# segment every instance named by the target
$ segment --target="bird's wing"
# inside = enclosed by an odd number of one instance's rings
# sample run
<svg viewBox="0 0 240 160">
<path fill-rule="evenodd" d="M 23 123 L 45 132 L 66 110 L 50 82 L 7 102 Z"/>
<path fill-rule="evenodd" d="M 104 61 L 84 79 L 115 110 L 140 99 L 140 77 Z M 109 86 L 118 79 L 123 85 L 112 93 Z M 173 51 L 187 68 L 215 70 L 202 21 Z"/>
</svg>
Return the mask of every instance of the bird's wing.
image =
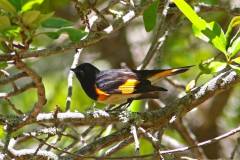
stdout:
<svg viewBox="0 0 240 160">
<path fill-rule="evenodd" d="M 150 92 L 157 91 L 165 91 L 167 90 L 163 88 L 158 86 L 152 86 L 150 81 L 146 79 L 141 78 L 135 73 L 131 70 L 127 69 L 119 69 L 117 70 L 109 70 L 100 72 L 97 76 L 96 81 L 96 85 L 100 94 L 101 90 L 102 92 L 101 93 L 110 94 L 133 94 Z"/>
<path fill-rule="evenodd" d="M 114 70 L 109 70 L 103 71 L 98 74 L 96 78 L 96 87 L 100 90 L 108 94 L 130 94 L 135 92 L 136 85 L 140 83 L 135 73 L 128 69 L 115 69 L 117 70 L 112 69 Z"/>
</svg>

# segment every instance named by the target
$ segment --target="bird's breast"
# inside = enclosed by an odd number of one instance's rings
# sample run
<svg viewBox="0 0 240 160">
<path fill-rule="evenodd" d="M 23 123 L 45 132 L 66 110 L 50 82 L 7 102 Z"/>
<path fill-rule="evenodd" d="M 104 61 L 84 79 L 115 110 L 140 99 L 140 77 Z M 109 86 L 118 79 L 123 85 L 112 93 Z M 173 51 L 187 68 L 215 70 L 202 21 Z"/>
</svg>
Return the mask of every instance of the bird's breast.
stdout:
<svg viewBox="0 0 240 160">
<path fill-rule="evenodd" d="M 98 98 L 98 102 L 106 104 L 121 104 L 127 102 L 128 99 L 135 98 L 139 96 L 139 94 L 124 94 L 126 95 L 122 94 L 114 94 L 107 96 L 104 98 L 100 97 Z"/>
</svg>

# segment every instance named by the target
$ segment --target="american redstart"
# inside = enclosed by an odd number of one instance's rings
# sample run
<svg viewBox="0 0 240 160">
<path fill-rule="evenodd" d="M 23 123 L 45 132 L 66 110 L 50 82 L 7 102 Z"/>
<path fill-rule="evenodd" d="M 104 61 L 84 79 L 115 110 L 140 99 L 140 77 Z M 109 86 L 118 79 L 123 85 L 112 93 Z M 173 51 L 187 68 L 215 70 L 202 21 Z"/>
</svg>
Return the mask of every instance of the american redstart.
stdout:
<svg viewBox="0 0 240 160">
<path fill-rule="evenodd" d="M 161 87 L 153 85 L 154 83 L 158 82 L 161 78 L 177 74 L 182 73 L 188 70 L 192 66 L 188 66 L 179 68 L 156 70 L 136 70 L 127 68 L 123 69 L 113 69 L 101 71 L 90 63 L 84 63 L 71 70 L 76 74 L 76 76 L 80 82 L 83 89 L 88 96 L 92 99 L 101 103 L 110 104 L 120 104 L 128 101 L 129 100 L 151 98 L 157 98 L 152 95 L 158 91 L 168 91 Z"/>
</svg>

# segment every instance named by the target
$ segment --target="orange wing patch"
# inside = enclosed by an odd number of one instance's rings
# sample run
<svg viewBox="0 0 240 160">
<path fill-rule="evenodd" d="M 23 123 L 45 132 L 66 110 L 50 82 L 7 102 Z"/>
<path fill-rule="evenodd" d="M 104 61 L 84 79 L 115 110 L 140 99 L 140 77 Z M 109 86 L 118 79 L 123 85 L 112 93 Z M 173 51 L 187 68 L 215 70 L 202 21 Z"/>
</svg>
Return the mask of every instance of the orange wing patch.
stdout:
<svg viewBox="0 0 240 160">
<path fill-rule="evenodd" d="M 139 81 L 135 79 L 128 79 L 125 83 L 118 87 L 118 88 L 122 93 L 123 94 L 130 94 L 134 92 L 135 90 L 136 85 L 140 82 Z"/>
<path fill-rule="evenodd" d="M 109 95 L 110 94 L 108 94 L 105 92 L 96 87 L 96 89 L 95 89 L 98 96 L 97 98 L 99 101 L 103 101 L 107 99 Z"/>
</svg>

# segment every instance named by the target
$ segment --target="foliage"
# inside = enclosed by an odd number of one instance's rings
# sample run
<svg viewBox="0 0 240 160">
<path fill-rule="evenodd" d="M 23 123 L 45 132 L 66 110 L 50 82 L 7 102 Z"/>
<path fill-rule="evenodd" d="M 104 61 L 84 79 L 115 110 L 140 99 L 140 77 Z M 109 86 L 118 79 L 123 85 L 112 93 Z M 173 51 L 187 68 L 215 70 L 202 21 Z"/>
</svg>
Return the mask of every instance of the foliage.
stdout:
<svg viewBox="0 0 240 160">
<path fill-rule="evenodd" d="M 67 0 L 62 1 L 54 0 L 0 0 L 0 118 L 0 152 L 8 158 L 16 158 L 9 152 L 26 153 L 37 158 L 58 156 L 62 158 L 69 158 L 76 156 L 108 156 L 116 157 L 137 155 L 141 158 L 145 156 L 150 159 L 158 155 L 159 151 L 178 147 L 184 144 L 190 146 L 199 142 L 186 136 L 189 126 L 184 126 L 187 121 L 193 129 L 200 132 L 195 133 L 198 139 L 208 139 L 213 137 L 201 137 L 215 128 L 222 129 L 215 136 L 238 125 L 240 121 L 239 117 L 240 109 L 238 92 L 233 92 L 231 96 L 218 99 L 219 101 L 224 100 L 215 111 L 213 115 L 208 112 L 217 107 L 209 103 L 201 106 L 201 111 L 192 112 L 185 116 L 185 114 L 220 91 L 224 91 L 235 83 L 239 82 L 238 78 L 223 80 L 218 80 L 219 84 L 204 88 L 200 88 L 219 75 L 233 70 L 240 74 L 240 38 L 239 34 L 240 16 L 226 16 L 226 14 L 234 11 L 221 6 L 222 4 L 214 0 L 207 0 L 201 1 L 212 5 L 203 5 L 194 1 L 174 0 L 168 5 L 168 1 L 152 0 L 125 1 Z M 73 61 L 90 62 L 101 68 L 113 68 L 107 64 L 117 63 L 118 67 L 123 60 L 136 66 L 140 63 L 144 63 L 149 55 L 151 60 L 145 62 L 150 69 L 153 60 L 155 66 L 165 68 L 195 65 L 186 73 L 167 79 L 167 83 L 160 83 L 168 88 L 168 92 L 160 94 L 160 100 L 150 101 L 135 101 L 125 110 L 115 110 L 108 106 L 96 103 L 87 96 L 74 76 L 72 81 L 71 73 L 69 69 L 74 66 Z M 203 155 L 195 150 L 188 153 L 182 152 L 184 156 L 199 158 Z M 82 48 L 83 50 L 79 59 L 74 58 L 72 54 L 76 48 Z M 136 126 L 137 138 L 140 142 L 140 150 L 137 149 L 137 143 L 131 126 Z M 165 142 L 165 136 L 177 142 L 177 147 Z M 178 154 L 163 154 L 164 158 L 171 159 L 178 158 Z M 160 20 L 163 9 L 166 9 L 166 18 Z M 218 151 L 210 153 L 216 156 L 217 152 L 223 152 L 220 148 L 215 147 Z M 224 122 L 224 126 L 218 127 L 219 119 Z M 229 153 L 225 152 L 220 154 L 228 158 Z M 210 156 L 205 148 L 208 158 L 221 158 Z M 193 6 L 200 7 L 198 13 Z M 187 95 L 183 97 L 184 88 Z M 191 25 L 183 23 L 187 20 Z M 27 155 L 17 155 L 26 158 Z M 207 7 L 206 11 L 200 8 Z M 220 17 L 216 10 L 221 12 Z M 121 146 L 115 150 L 115 146 Z M 162 24 L 156 23 L 161 20 Z M 40 120 L 46 118 L 51 120 Z M 85 153 L 84 149 L 90 152 Z M 207 14 L 210 9 L 211 14 Z M 234 144 L 230 144 L 233 149 Z"/>
</svg>

